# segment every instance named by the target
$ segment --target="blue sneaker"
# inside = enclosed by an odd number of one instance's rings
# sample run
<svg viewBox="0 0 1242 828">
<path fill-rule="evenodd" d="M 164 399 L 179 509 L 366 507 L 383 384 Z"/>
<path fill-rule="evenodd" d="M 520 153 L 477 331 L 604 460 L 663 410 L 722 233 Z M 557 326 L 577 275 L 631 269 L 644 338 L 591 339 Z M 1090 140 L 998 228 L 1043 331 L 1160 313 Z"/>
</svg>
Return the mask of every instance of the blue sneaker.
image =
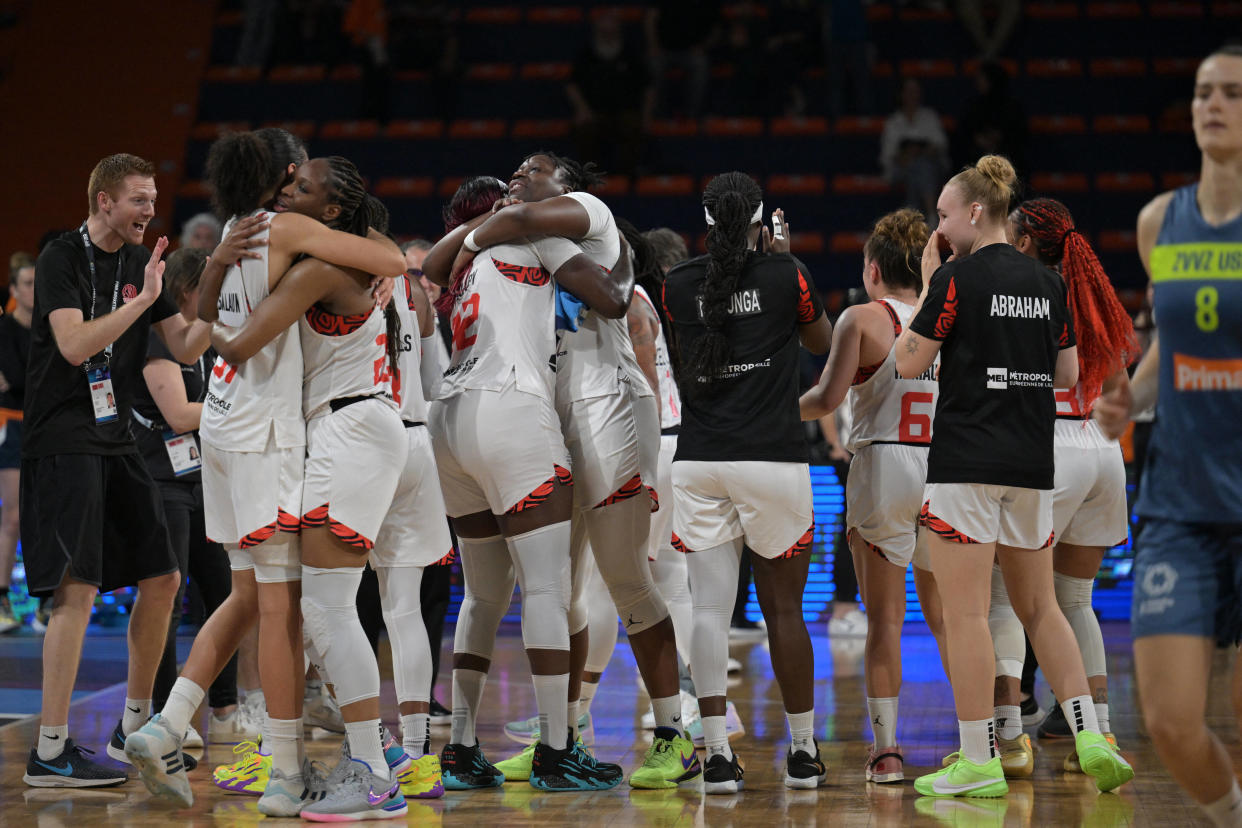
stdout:
<svg viewBox="0 0 1242 828">
<path fill-rule="evenodd" d="M 467 790 L 480 788 L 497 787 L 504 783 L 506 777 L 493 765 L 487 761 L 478 743 L 472 746 L 461 744 L 447 744 L 441 753 L 442 783 L 445 790 Z"/>
<path fill-rule="evenodd" d="M 617 786 L 623 778 L 623 771 L 620 765 L 600 762 L 580 743 L 571 743 L 568 748 L 561 750 L 554 749 L 542 743 L 536 743 L 529 781 L 532 786 L 540 790 L 556 792 L 575 791 L 606 790 Z"/>
<path fill-rule="evenodd" d="M 57 757 L 47 760 L 40 759 L 36 749 L 31 750 L 23 782 L 33 787 L 108 787 L 123 784 L 129 778 L 125 772 L 106 767 L 89 759 L 86 754 L 94 754 L 90 750 L 76 745 L 71 739 L 66 738 L 63 750 Z"/>
<path fill-rule="evenodd" d="M 398 776 L 404 773 L 411 767 L 413 760 L 404 750 L 402 746 L 386 728 L 381 725 L 381 736 L 385 760 L 388 766 L 392 771 L 394 776 Z"/>
</svg>

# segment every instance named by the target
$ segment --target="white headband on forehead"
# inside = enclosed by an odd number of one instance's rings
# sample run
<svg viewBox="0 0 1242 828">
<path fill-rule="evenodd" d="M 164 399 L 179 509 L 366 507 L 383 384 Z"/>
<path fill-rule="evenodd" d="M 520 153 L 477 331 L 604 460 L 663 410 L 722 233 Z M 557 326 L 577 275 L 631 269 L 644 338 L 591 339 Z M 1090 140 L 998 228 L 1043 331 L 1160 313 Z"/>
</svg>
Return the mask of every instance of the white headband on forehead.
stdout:
<svg viewBox="0 0 1242 828">
<path fill-rule="evenodd" d="M 756 210 L 752 215 L 750 222 L 751 224 L 762 221 L 763 209 L 763 202 L 761 201 Z M 704 207 L 706 225 L 713 226 L 717 223 L 705 205 Z"/>
</svg>

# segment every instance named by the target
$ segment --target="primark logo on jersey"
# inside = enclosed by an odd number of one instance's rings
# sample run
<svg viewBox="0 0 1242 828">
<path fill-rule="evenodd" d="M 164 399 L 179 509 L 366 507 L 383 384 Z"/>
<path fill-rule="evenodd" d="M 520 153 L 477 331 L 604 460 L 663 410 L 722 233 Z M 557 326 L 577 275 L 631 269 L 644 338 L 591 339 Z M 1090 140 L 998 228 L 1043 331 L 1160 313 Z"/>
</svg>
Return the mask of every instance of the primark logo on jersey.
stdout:
<svg viewBox="0 0 1242 828">
<path fill-rule="evenodd" d="M 727 308 L 727 315 L 737 318 L 759 315 L 762 311 L 759 288 L 752 288 L 737 291 L 730 297 Z M 700 294 L 697 298 L 699 317 L 703 319 L 703 298 Z"/>
<path fill-rule="evenodd" d="M 987 372 L 987 390 L 1006 390 L 1011 387 L 1048 388 L 1053 388 L 1053 378 L 1052 374 L 1014 371 L 1002 367 L 988 367 Z"/>
</svg>

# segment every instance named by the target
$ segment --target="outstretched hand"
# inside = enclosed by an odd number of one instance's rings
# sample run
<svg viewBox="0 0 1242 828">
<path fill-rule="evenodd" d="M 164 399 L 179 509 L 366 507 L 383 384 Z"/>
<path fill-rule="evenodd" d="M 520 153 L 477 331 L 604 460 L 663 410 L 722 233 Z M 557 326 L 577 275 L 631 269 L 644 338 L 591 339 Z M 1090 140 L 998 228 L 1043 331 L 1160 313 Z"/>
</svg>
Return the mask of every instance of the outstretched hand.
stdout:
<svg viewBox="0 0 1242 828">
<path fill-rule="evenodd" d="M 269 222 L 264 215 L 260 214 L 238 220 L 231 226 L 229 231 L 213 251 L 212 256 L 222 261 L 226 267 L 246 258 L 255 259 L 261 258 L 262 254 L 254 249 L 268 244 L 267 238 L 255 238 L 256 235 L 269 227 Z"/>
<path fill-rule="evenodd" d="M 169 243 L 166 236 L 161 236 L 157 241 L 144 271 L 144 283 L 140 298 L 148 304 L 154 303 L 162 292 L 165 264 L 162 257 L 167 248 Z"/>
<path fill-rule="evenodd" d="M 1093 417 L 1105 435 L 1110 439 L 1119 439 L 1124 433 L 1130 422 L 1133 397 L 1130 384 L 1122 381 L 1117 386 L 1101 395 L 1096 401 L 1093 408 Z"/>
<path fill-rule="evenodd" d="M 768 226 L 763 226 L 761 233 L 762 237 L 763 251 L 770 253 L 789 253 L 791 248 L 790 243 L 791 231 L 782 208 L 778 208 L 773 211 L 774 220 L 779 217 L 783 230 L 781 237 L 776 237 Z"/>
</svg>

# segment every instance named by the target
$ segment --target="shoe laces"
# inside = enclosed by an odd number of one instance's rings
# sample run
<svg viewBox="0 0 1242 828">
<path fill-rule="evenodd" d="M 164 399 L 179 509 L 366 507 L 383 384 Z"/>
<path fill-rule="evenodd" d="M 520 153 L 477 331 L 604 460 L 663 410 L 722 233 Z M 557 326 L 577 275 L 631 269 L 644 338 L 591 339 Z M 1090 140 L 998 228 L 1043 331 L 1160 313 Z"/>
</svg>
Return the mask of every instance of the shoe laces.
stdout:
<svg viewBox="0 0 1242 828">
<path fill-rule="evenodd" d="M 245 741 L 238 744 L 233 747 L 233 753 L 237 755 L 242 759 L 248 758 L 252 754 L 258 753 L 260 749 L 259 744 L 255 741 Z"/>
</svg>

